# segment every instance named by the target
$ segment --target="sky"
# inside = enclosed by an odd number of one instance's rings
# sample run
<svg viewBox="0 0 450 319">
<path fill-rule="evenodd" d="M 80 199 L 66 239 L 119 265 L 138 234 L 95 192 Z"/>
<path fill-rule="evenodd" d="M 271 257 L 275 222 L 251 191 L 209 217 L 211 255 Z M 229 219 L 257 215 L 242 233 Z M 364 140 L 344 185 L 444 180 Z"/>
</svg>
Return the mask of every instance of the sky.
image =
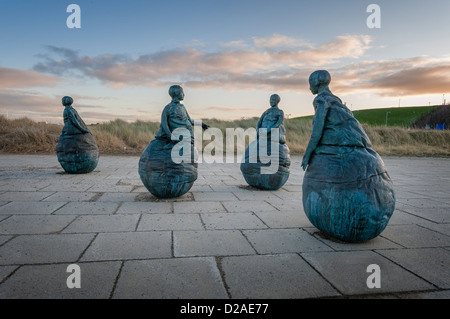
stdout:
<svg viewBox="0 0 450 319">
<path fill-rule="evenodd" d="M 11 118 L 28 117 L 35 120 L 62 123 L 61 97 L 68 95 L 74 99 L 74 106 L 86 123 L 106 122 L 118 118 L 128 121 L 159 121 L 163 108 L 171 101 L 167 91 L 171 85 L 180 84 L 186 93 L 184 103 L 192 119 L 215 118 L 229 120 L 260 116 L 269 106 L 270 95 L 277 93 L 281 98 L 280 107 L 287 117 L 314 115 L 313 96 L 309 90 L 308 79 L 313 70 L 326 69 L 332 74 L 330 89 L 353 110 L 376 108 L 437 105 L 450 100 L 450 1 L 446 0 L 331 0 L 313 1 L 291 0 L 183 0 L 108 0 L 0 0 L 0 113 Z M 73 3 L 80 8 L 79 19 L 74 20 L 73 11 L 67 9 Z M 380 15 L 367 10 L 370 4 L 378 5 Z M 80 22 L 80 28 L 69 28 L 68 21 Z M 371 28 L 367 21 L 379 23 L 379 28 Z"/>
</svg>

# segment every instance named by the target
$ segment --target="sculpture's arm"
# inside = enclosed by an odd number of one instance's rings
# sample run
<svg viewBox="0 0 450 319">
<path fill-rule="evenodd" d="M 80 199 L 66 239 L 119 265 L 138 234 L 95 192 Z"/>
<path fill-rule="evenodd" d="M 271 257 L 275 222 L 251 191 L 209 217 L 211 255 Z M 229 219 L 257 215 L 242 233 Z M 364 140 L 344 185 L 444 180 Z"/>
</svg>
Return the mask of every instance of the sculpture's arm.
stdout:
<svg viewBox="0 0 450 319">
<path fill-rule="evenodd" d="M 259 133 L 260 133 L 259 131 L 262 125 L 263 120 L 265 113 L 260 117 L 260 118 L 258 122 L 256 127 L 257 139 L 259 139 Z"/>
<path fill-rule="evenodd" d="M 279 135 L 279 139 L 280 143 L 285 144 L 286 142 L 285 136 L 285 132 L 284 127 L 282 131 L 280 128 L 280 127 L 283 122 L 284 118 L 284 113 L 281 109 L 280 111 L 277 115 L 277 121 L 273 127 L 279 129 L 278 133 Z"/>
<path fill-rule="evenodd" d="M 259 132 L 259 128 L 260 129 L 263 122 L 263 120 L 265 116 L 266 112 L 265 114 L 265 111 L 258 121 L 256 128 L 257 132 Z"/>
<path fill-rule="evenodd" d="M 273 128 L 278 128 L 280 126 L 284 119 L 284 113 L 281 109 L 280 111 L 277 115 L 277 121 L 274 125 Z"/>
<path fill-rule="evenodd" d="M 314 102 L 316 109 L 316 115 L 315 113 L 313 128 L 311 136 L 303 158 L 301 165 L 304 171 L 309 164 L 310 160 L 312 154 L 319 144 L 320 140 L 322 136 L 326 118 L 329 109 L 326 101 L 321 98 L 317 98 Z"/>
<path fill-rule="evenodd" d="M 86 128 L 81 125 L 76 118 L 73 112 L 71 111 L 69 111 L 67 112 L 68 116 L 68 120 L 70 120 L 71 124 L 76 128 L 80 130 L 81 132 L 85 133 L 89 133 L 90 131 Z"/>
<path fill-rule="evenodd" d="M 259 135 L 260 131 L 259 131 L 263 123 L 265 117 L 267 113 L 267 111 L 265 111 L 261 116 L 259 120 L 258 121 L 257 126 L 256 124 L 257 139 L 259 139 Z"/>
<path fill-rule="evenodd" d="M 186 109 L 186 113 L 188 121 L 192 124 L 190 125 L 195 125 L 195 123 L 190 117 Z M 209 127 L 209 125 L 208 125 L 202 121 L 202 128 L 203 130 L 207 130 Z"/>
<path fill-rule="evenodd" d="M 168 123 L 168 115 L 167 106 L 163 111 L 161 117 L 161 122 L 160 127 L 165 134 L 164 135 L 170 138 L 172 133 L 171 132 Z"/>
<path fill-rule="evenodd" d="M 191 123 L 189 124 L 194 125 L 194 122 L 190 117 L 189 113 L 188 113 L 186 109 L 186 112 L 187 120 Z"/>
<path fill-rule="evenodd" d="M 191 125 L 195 125 L 195 123 L 190 117 L 187 111 L 186 112 L 188 120 L 191 124 Z M 207 130 L 209 127 L 209 125 L 208 125 L 202 121 L 202 128 L 203 130 Z"/>
</svg>

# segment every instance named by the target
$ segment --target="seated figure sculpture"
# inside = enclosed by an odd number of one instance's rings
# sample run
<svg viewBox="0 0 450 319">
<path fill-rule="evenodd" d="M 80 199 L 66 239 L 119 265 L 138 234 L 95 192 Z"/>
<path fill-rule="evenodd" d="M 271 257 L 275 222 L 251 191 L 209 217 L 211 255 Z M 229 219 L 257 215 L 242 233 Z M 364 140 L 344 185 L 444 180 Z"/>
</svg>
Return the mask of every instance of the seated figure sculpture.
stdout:
<svg viewBox="0 0 450 319">
<path fill-rule="evenodd" d="M 62 104 L 66 107 L 63 114 L 64 120 L 64 127 L 58 141 L 56 149 L 58 160 L 65 171 L 72 174 L 80 174 L 92 172 L 97 166 L 99 158 L 99 151 L 95 141 L 92 135 L 84 122 L 78 114 L 76 110 L 72 107 L 73 101 L 71 97 L 66 96 L 62 98 Z"/>
<path fill-rule="evenodd" d="M 248 146 L 245 152 L 240 168 L 247 183 L 251 186 L 265 190 L 276 190 L 280 188 L 285 184 L 289 177 L 290 159 L 289 149 L 286 143 L 285 132 L 285 128 L 283 124 L 284 117 L 284 113 L 278 106 L 281 99 L 279 95 L 275 94 L 270 97 L 270 103 L 271 107 L 262 114 L 257 124 L 257 139 Z M 278 135 L 278 139 L 272 145 L 272 133 L 275 133 L 272 129 L 278 130 L 274 138 Z M 267 160 L 262 161 L 260 156 L 266 156 L 271 159 L 270 164 Z M 270 171 L 268 168 L 273 166 L 274 170 Z M 261 130 L 267 134 L 260 135 Z M 277 154 L 271 154 L 274 146 L 273 152 L 277 152 Z M 267 169 L 266 173 L 263 168 Z"/>
<path fill-rule="evenodd" d="M 175 85 L 170 87 L 169 91 L 172 101 L 164 109 L 162 113 L 160 127 L 153 141 L 152 140 L 142 154 L 139 163 L 139 174 L 143 183 L 150 193 L 159 198 L 174 198 L 182 195 L 189 191 L 197 178 L 197 161 L 198 153 L 194 145 L 194 136 L 192 127 L 194 124 L 181 101 L 184 99 L 184 93 L 182 87 Z M 183 157 L 182 151 L 190 150 L 189 159 L 185 161 L 179 160 L 174 160 L 173 155 Z M 174 133 L 184 131 L 182 137 Z M 202 124 L 203 129 L 207 129 L 208 125 Z M 183 147 L 174 149 L 178 145 L 183 144 Z M 180 149 L 180 152 L 174 151 Z"/>
<path fill-rule="evenodd" d="M 317 96 L 314 100 L 315 115 L 313 121 L 313 128 L 309 143 L 302 160 L 302 168 L 306 171 L 303 182 L 303 204 L 305 213 L 313 225 L 326 234 L 346 242 L 362 242 L 376 237 L 385 229 L 395 208 L 395 196 L 392 182 L 381 158 L 371 147 L 371 142 L 360 124 L 354 117 L 351 111 L 329 89 L 331 78 L 330 74 L 324 70 L 313 72 L 309 79 L 311 92 Z"/>
</svg>

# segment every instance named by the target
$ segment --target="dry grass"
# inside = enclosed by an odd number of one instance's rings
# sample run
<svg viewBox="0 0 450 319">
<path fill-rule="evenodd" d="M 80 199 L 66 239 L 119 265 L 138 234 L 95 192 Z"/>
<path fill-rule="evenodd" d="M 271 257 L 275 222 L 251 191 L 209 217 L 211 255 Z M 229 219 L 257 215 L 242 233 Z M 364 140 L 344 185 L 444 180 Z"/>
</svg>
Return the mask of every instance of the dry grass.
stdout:
<svg viewBox="0 0 450 319">
<path fill-rule="evenodd" d="M 101 153 L 106 154 L 141 154 L 150 141 L 153 139 L 159 128 L 159 123 L 138 121 L 131 123 L 118 119 L 117 120 L 90 127 L 90 129 L 95 139 Z"/>
<path fill-rule="evenodd" d="M 0 151 L 3 153 L 21 153 L 25 154 L 36 153 L 48 153 L 55 152 L 55 150 L 59 135 L 61 134 L 62 126 L 34 122 L 27 118 L 12 120 L 7 120 L 4 116 L 0 116 Z"/>
<path fill-rule="evenodd" d="M 420 130 L 411 130 L 393 127 L 374 127 L 364 124 L 363 126 L 372 142 L 374 149 L 382 155 L 401 156 L 417 156 L 450 157 L 450 131 Z M 30 154 L 53 154 L 62 129 L 61 125 L 38 123 L 26 118 L 14 120 L 7 120 L 4 116 L 0 116 L 0 153 Z M 159 128 L 159 123 L 138 121 L 133 123 L 129 123 L 122 120 L 117 120 L 89 127 L 102 154 L 117 155 L 140 155 L 147 145 L 154 137 Z M 287 133 L 287 142 L 292 154 L 301 154 L 305 151 L 312 129 L 312 119 L 291 119 L 284 122 Z M 219 128 L 222 132 L 225 141 L 226 128 L 241 128 L 245 129 L 256 126 L 257 118 L 234 121 L 224 121 L 216 119 L 204 120 L 211 127 Z M 211 140 L 205 140 L 202 145 L 210 144 Z"/>
<path fill-rule="evenodd" d="M 426 156 L 437 157 L 450 157 L 450 131 L 448 130 L 443 131 L 433 130 L 413 129 L 377 127 L 371 127 L 367 125 L 363 125 L 364 128 L 372 142 L 374 149 L 382 155 L 403 156 L 418 156 L 422 157 Z"/>
</svg>

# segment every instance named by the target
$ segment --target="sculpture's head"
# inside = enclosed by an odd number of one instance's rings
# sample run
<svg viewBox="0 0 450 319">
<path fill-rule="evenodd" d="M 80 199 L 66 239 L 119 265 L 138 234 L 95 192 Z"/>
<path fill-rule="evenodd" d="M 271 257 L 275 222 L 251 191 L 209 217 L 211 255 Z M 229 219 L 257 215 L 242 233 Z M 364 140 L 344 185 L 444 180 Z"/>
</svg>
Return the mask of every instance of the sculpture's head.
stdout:
<svg viewBox="0 0 450 319">
<path fill-rule="evenodd" d="M 169 88 L 169 94 L 172 98 L 172 101 L 177 102 L 182 101 L 184 98 L 184 93 L 182 87 L 178 85 L 174 85 Z"/>
<path fill-rule="evenodd" d="M 331 76 L 329 72 L 325 70 L 320 70 L 316 71 L 311 74 L 309 79 L 310 89 L 313 94 L 318 94 L 320 88 L 328 88 L 329 85 L 331 81 Z"/>
<path fill-rule="evenodd" d="M 277 94 L 273 94 L 270 98 L 270 105 L 273 107 L 278 105 L 281 100 L 280 96 Z"/>
<path fill-rule="evenodd" d="M 69 106 L 73 104 L 73 99 L 71 97 L 67 96 L 66 96 L 62 98 L 62 105 L 65 106 Z"/>
</svg>

